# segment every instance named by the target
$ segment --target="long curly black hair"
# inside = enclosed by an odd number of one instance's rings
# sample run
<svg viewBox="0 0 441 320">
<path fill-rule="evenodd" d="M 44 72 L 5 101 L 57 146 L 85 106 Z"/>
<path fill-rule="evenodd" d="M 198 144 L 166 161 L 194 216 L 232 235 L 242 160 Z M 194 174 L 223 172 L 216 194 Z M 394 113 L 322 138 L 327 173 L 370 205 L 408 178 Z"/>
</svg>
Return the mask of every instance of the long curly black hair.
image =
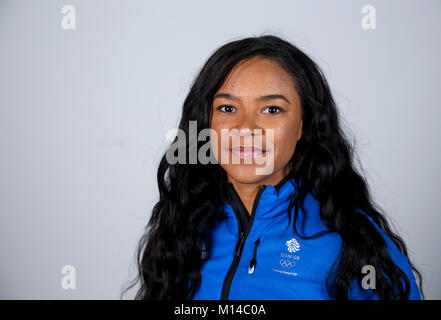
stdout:
<svg viewBox="0 0 441 320">
<path fill-rule="evenodd" d="M 314 197 L 320 202 L 320 217 L 330 231 L 338 232 L 342 240 L 342 247 L 329 273 L 326 285 L 329 296 L 334 299 L 348 299 L 348 290 L 355 279 L 360 280 L 360 271 L 364 265 L 370 265 L 383 272 L 377 273 L 375 294 L 381 299 L 409 299 L 410 281 L 404 272 L 396 266 L 390 256 L 384 239 L 369 220 L 356 210 L 361 210 L 374 221 L 407 257 L 407 250 L 404 242 L 397 234 L 392 232 L 383 212 L 374 204 L 365 180 L 353 166 L 354 149 L 342 129 L 337 108 L 324 74 L 314 61 L 293 44 L 274 35 L 261 35 L 232 41 L 218 48 L 208 59 L 194 80 L 184 103 L 179 127 L 189 138 L 189 121 L 197 121 L 197 131 L 209 128 L 213 97 L 234 66 L 253 57 L 263 57 L 276 62 L 292 76 L 301 100 L 301 110 L 303 122 L 303 132 L 290 161 L 292 178 L 302 182 L 294 197 L 295 210 L 294 221 L 307 193 L 314 189 Z M 218 163 L 200 164 L 171 164 L 167 161 L 165 152 L 160 162 L 157 174 L 157 181 L 159 189 L 159 200 L 155 205 L 137 249 L 138 275 L 122 294 L 139 282 L 135 299 L 191 299 L 198 289 L 201 281 L 201 248 L 204 235 L 221 215 L 220 209 L 223 202 L 223 191 L 226 184 L 226 173 Z M 192 146 L 187 140 L 186 152 L 195 147 L 199 149 L 204 142 L 198 141 Z M 419 282 L 419 287 L 422 295 L 421 273 L 411 264 Z M 317 235 L 298 235 L 305 238 L 322 236 Z M 294 230 L 298 233 L 294 222 Z"/>
</svg>

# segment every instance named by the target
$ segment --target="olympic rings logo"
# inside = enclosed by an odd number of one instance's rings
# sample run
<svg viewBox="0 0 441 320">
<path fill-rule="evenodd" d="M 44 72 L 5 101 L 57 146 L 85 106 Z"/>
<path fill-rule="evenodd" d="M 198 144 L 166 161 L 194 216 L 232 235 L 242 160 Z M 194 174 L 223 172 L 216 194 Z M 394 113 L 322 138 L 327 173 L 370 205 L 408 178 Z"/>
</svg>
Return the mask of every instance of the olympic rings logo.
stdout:
<svg viewBox="0 0 441 320">
<path fill-rule="evenodd" d="M 281 259 L 280 261 L 280 265 L 284 268 L 291 268 L 295 266 L 295 262 L 291 260 Z"/>
</svg>

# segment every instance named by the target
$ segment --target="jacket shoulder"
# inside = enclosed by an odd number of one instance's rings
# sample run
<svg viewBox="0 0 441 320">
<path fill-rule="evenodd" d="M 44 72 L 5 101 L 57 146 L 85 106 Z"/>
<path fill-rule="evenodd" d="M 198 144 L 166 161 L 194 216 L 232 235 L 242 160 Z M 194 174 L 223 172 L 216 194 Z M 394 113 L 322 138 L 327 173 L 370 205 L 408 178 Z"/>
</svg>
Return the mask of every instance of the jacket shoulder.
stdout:
<svg viewBox="0 0 441 320">
<path fill-rule="evenodd" d="M 420 300 L 421 297 L 418 286 L 416 282 L 408 256 L 401 252 L 389 236 L 378 225 L 372 218 L 361 210 L 356 210 L 366 216 L 369 221 L 373 224 L 376 229 L 381 235 L 385 241 L 388 249 L 389 254 L 396 266 L 400 268 L 404 272 L 408 278 L 411 286 L 409 300 Z M 358 283 L 357 287 L 359 288 L 354 288 L 354 299 L 360 299 L 363 294 L 366 295 L 366 289 L 362 289 Z M 369 288 L 367 291 L 371 291 L 368 293 L 369 298 L 373 299 L 377 299 L 376 295 L 372 291 Z"/>
</svg>

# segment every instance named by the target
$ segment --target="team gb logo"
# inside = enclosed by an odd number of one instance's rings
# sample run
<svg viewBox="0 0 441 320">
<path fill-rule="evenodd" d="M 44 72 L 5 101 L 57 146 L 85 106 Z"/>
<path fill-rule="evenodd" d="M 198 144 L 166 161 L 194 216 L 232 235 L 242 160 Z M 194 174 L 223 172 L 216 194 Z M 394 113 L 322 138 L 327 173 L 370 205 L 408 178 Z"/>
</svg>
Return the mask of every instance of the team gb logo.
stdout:
<svg viewBox="0 0 441 320">
<path fill-rule="evenodd" d="M 286 242 L 287 248 L 290 253 L 296 252 L 300 250 L 300 245 L 296 239 L 294 237 L 293 239 L 289 240 Z"/>
</svg>

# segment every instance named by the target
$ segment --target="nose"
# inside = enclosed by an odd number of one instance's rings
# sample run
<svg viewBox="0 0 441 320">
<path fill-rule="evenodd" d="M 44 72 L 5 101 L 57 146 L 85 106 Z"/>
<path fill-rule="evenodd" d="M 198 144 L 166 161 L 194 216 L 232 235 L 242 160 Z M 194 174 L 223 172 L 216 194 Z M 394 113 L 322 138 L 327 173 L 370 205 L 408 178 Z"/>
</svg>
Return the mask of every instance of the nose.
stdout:
<svg viewBox="0 0 441 320">
<path fill-rule="evenodd" d="M 236 123 L 239 134 L 240 145 L 249 147 L 255 145 L 260 148 L 262 148 L 262 141 L 263 131 L 259 121 L 258 116 L 253 112 L 243 112 L 237 123 Z"/>
<path fill-rule="evenodd" d="M 245 111 L 241 116 L 238 123 L 237 124 L 237 129 L 239 130 L 240 134 L 241 137 L 245 137 L 257 135 L 262 133 L 262 129 L 256 115 L 250 112 L 245 113 Z"/>
</svg>

